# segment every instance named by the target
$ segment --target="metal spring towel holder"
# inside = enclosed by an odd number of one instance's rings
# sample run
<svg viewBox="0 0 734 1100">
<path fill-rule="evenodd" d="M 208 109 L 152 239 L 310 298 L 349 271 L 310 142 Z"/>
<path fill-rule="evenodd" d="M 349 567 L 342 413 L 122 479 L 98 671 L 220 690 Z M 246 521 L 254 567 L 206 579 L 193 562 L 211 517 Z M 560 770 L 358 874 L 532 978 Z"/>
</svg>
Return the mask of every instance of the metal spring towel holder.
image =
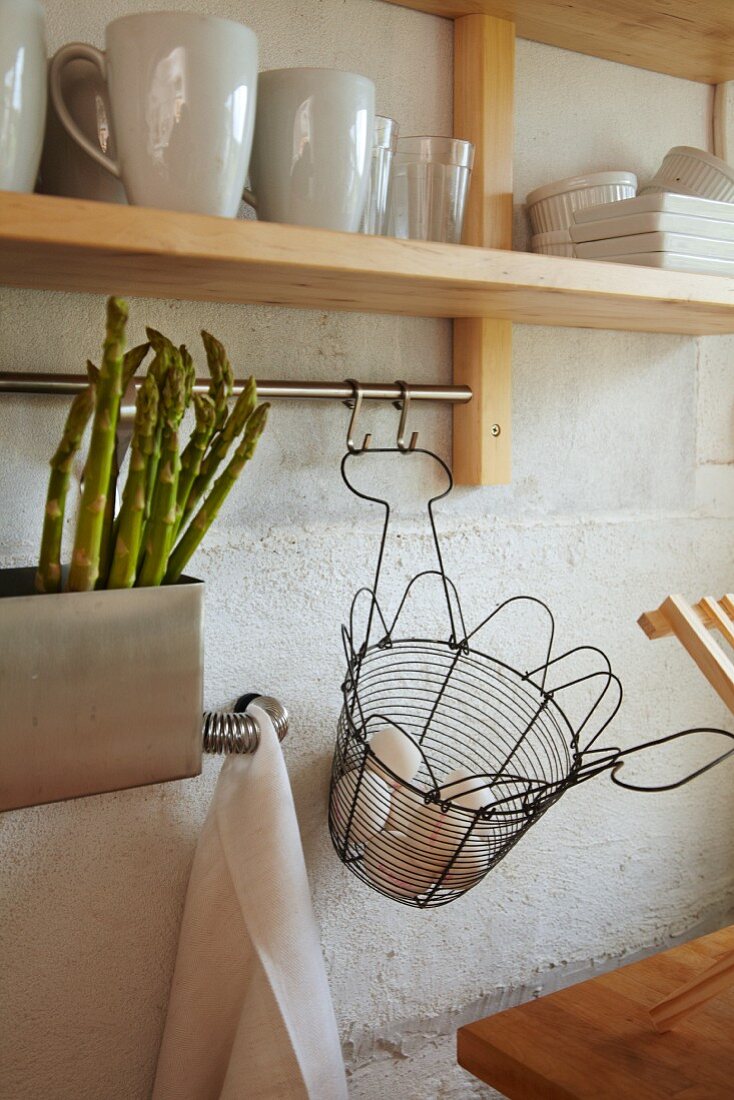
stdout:
<svg viewBox="0 0 734 1100">
<path fill-rule="evenodd" d="M 716 733 L 734 741 L 729 731 L 706 728 L 682 731 L 625 749 L 598 742 L 622 703 L 622 688 L 605 654 L 595 646 L 577 646 L 557 656 L 553 652 L 555 622 L 549 607 L 532 596 L 516 596 L 502 602 L 471 631 L 466 627 L 457 588 L 445 573 L 433 505 L 449 493 L 454 483 L 449 468 L 435 453 L 417 448 L 416 433 L 406 442 L 407 401 L 403 404 L 396 448 L 371 448 L 368 435 L 360 448 L 353 442 L 360 403 L 357 393 L 341 469 L 345 485 L 359 498 L 383 507 L 384 517 L 373 584 L 359 589 L 353 600 L 348 624 L 342 630 L 347 666 L 332 773 L 329 822 L 334 849 L 350 871 L 375 890 L 404 905 L 423 908 L 448 904 L 476 885 L 567 790 L 606 771 L 618 786 L 637 791 L 672 790 L 734 753 L 732 748 L 677 782 L 644 788 L 618 777 L 627 757 L 695 732 Z M 417 574 L 408 583 L 392 620 L 385 615 L 377 597 L 391 514 L 388 501 L 355 488 L 347 475 L 349 464 L 368 454 L 423 455 L 435 460 L 447 478 L 447 488 L 428 502 L 428 515 L 437 567 Z M 543 659 L 519 668 L 477 646 L 478 634 L 505 612 L 525 606 L 539 610 L 546 625 Z M 419 589 L 436 583 L 447 615 L 445 637 L 398 633 L 403 615 Z M 372 751 L 371 736 L 387 727 L 409 739 L 416 762 L 413 774 L 399 774 Z M 367 627 L 358 637 L 357 619 L 360 614 Z"/>
<path fill-rule="evenodd" d="M 289 728 L 289 718 L 287 710 L 282 703 L 272 697 L 253 693 L 240 696 L 231 712 L 205 712 L 203 716 L 202 736 L 204 752 L 210 754 L 249 754 L 255 752 L 259 744 L 259 729 L 254 718 L 244 712 L 251 703 L 255 703 L 265 711 L 270 717 L 280 742 L 284 740 Z"/>
</svg>

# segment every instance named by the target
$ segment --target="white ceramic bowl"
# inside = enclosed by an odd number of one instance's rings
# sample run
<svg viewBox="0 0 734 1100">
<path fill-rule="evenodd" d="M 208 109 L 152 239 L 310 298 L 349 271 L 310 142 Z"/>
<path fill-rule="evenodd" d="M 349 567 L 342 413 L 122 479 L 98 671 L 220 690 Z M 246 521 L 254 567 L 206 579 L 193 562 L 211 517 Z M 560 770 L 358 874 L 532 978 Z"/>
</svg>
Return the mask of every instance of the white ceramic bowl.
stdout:
<svg viewBox="0 0 734 1100">
<path fill-rule="evenodd" d="M 559 256 L 574 257 L 575 253 L 574 245 L 567 229 L 532 235 L 530 243 L 532 252 L 542 254 Z"/>
<path fill-rule="evenodd" d="M 672 148 L 666 155 L 660 168 L 647 187 L 658 186 L 677 193 L 690 194 L 719 201 L 734 202 L 734 169 L 721 159 L 703 150 L 685 146 Z M 645 193 L 650 193 L 646 186 Z"/>
<path fill-rule="evenodd" d="M 568 228 L 573 222 L 573 211 L 591 206 L 631 198 L 636 194 L 637 178 L 633 173 L 624 171 L 596 173 L 563 179 L 546 185 L 528 193 L 527 200 L 533 233 L 537 235 Z"/>
<path fill-rule="evenodd" d="M 659 183 L 651 182 L 638 190 L 638 196 L 657 194 L 674 194 L 681 195 L 685 197 L 702 198 L 699 194 L 680 184 L 677 185 L 673 184 L 664 185 Z"/>
</svg>

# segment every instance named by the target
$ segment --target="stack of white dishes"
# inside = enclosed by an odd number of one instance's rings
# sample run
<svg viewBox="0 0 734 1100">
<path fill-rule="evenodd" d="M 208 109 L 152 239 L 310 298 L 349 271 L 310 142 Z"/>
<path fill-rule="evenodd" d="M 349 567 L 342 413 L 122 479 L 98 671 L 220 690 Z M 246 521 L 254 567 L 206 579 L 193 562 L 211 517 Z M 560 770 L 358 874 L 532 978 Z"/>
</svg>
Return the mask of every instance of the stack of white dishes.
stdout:
<svg viewBox="0 0 734 1100">
<path fill-rule="evenodd" d="M 660 191 L 575 212 L 570 234 L 577 257 L 699 273 L 734 275 L 734 203 L 715 201 L 695 196 Z"/>
<path fill-rule="evenodd" d="M 575 256 L 574 245 L 569 233 L 576 212 L 601 204 L 627 199 L 636 195 L 637 177 L 631 172 L 615 171 L 596 173 L 564 179 L 545 185 L 528 194 L 527 201 L 533 234 L 531 241 L 531 251 L 550 255 Z"/>
</svg>

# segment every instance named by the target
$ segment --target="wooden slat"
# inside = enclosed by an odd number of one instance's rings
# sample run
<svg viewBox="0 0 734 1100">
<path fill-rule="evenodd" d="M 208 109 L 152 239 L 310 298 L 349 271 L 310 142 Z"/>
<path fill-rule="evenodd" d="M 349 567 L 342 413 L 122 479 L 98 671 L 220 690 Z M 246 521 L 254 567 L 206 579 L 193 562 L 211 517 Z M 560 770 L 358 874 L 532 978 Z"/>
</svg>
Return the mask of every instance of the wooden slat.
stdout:
<svg viewBox="0 0 734 1100">
<path fill-rule="evenodd" d="M 708 614 L 713 626 L 718 629 L 729 644 L 734 647 L 734 622 L 718 603 L 710 597 L 703 597 L 701 601 L 702 606 Z"/>
<path fill-rule="evenodd" d="M 727 640 L 734 645 L 734 603 L 731 603 L 731 597 L 724 596 L 718 603 L 708 596 L 690 606 L 707 628 L 718 629 Z M 638 620 L 638 624 L 651 641 L 674 635 L 674 630 L 661 608 L 643 613 Z"/>
<path fill-rule="evenodd" d="M 686 982 L 702 975 L 716 958 L 734 949 L 734 926 L 721 932 L 488 1018 L 461 1029 L 458 1034 L 458 1060 L 462 1066 L 512 1100 L 618 1100 L 628 1097 L 638 1100 L 731 1100 L 734 1077 L 734 1044 L 731 1040 L 734 1015 L 734 988 L 729 987 L 668 1034 L 656 1034 L 648 1014 L 655 1004 Z"/>
<path fill-rule="evenodd" d="M 508 250 L 512 246 L 513 154 L 514 106 L 513 102 L 515 33 L 513 23 L 480 15 L 456 19 L 454 37 L 454 136 L 474 142 L 475 158 L 464 229 L 465 244 Z M 455 383 L 470 385 L 475 396 L 470 404 L 454 411 L 453 469 L 457 484 L 472 485 L 508 483 L 511 479 L 511 411 L 512 323 L 482 317 L 455 320 L 453 352 Z"/>
<path fill-rule="evenodd" d="M 642 68 L 715 85 L 734 78 L 734 4 L 729 0 L 417 0 L 387 0 L 392 3 L 437 15 L 456 18 L 471 14 L 485 14 L 514 22 L 521 37 Z"/>
<path fill-rule="evenodd" d="M 669 1031 L 706 1003 L 723 992 L 734 986 L 734 950 L 718 960 L 702 974 L 690 979 L 682 986 L 650 1009 L 650 1017 L 656 1029 L 661 1032 Z"/>
<path fill-rule="evenodd" d="M 484 316 L 523 323 L 694 334 L 734 333 L 734 279 L 627 267 L 620 265 L 419 241 L 404 241 L 73 200 L 0 192 L 0 285 L 176 298 L 441 317 Z"/>
<path fill-rule="evenodd" d="M 731 711 L 734 712 L 734 665 L 718 645 L 712 639 L 696 614 L 681 596 L 671 595 L 661 604 L 661 609 L 670 623 L 676 635 L 711 685 Z"/>
</svg>

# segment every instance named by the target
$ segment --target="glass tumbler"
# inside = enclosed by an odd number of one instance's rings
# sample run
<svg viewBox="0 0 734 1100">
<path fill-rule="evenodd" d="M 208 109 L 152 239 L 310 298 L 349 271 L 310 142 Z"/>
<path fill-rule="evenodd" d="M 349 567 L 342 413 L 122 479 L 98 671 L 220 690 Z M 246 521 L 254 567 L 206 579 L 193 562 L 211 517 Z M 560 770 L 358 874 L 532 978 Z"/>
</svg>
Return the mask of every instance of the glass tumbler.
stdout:
<svg viewBox="0 0 734 1100">
<path fill-rule="evenodd" d="M 384 235 L 388 230 L 391 175 L 392 164 L 398 137 L 398 123 L 392 118 L 376 115 L 374 124 L 372 156 L 367 198 L 360 230 L 363 234 Z"/>
<path fill-rule="evenodd" d="M 460 243 L 467 197 L 474 157 L 474 144 L 464 140 L 434 136 L 411 136 L 399 138 L 393 162 L 390 230 L 392 235 L 398 238 Z"/>
</svg>

